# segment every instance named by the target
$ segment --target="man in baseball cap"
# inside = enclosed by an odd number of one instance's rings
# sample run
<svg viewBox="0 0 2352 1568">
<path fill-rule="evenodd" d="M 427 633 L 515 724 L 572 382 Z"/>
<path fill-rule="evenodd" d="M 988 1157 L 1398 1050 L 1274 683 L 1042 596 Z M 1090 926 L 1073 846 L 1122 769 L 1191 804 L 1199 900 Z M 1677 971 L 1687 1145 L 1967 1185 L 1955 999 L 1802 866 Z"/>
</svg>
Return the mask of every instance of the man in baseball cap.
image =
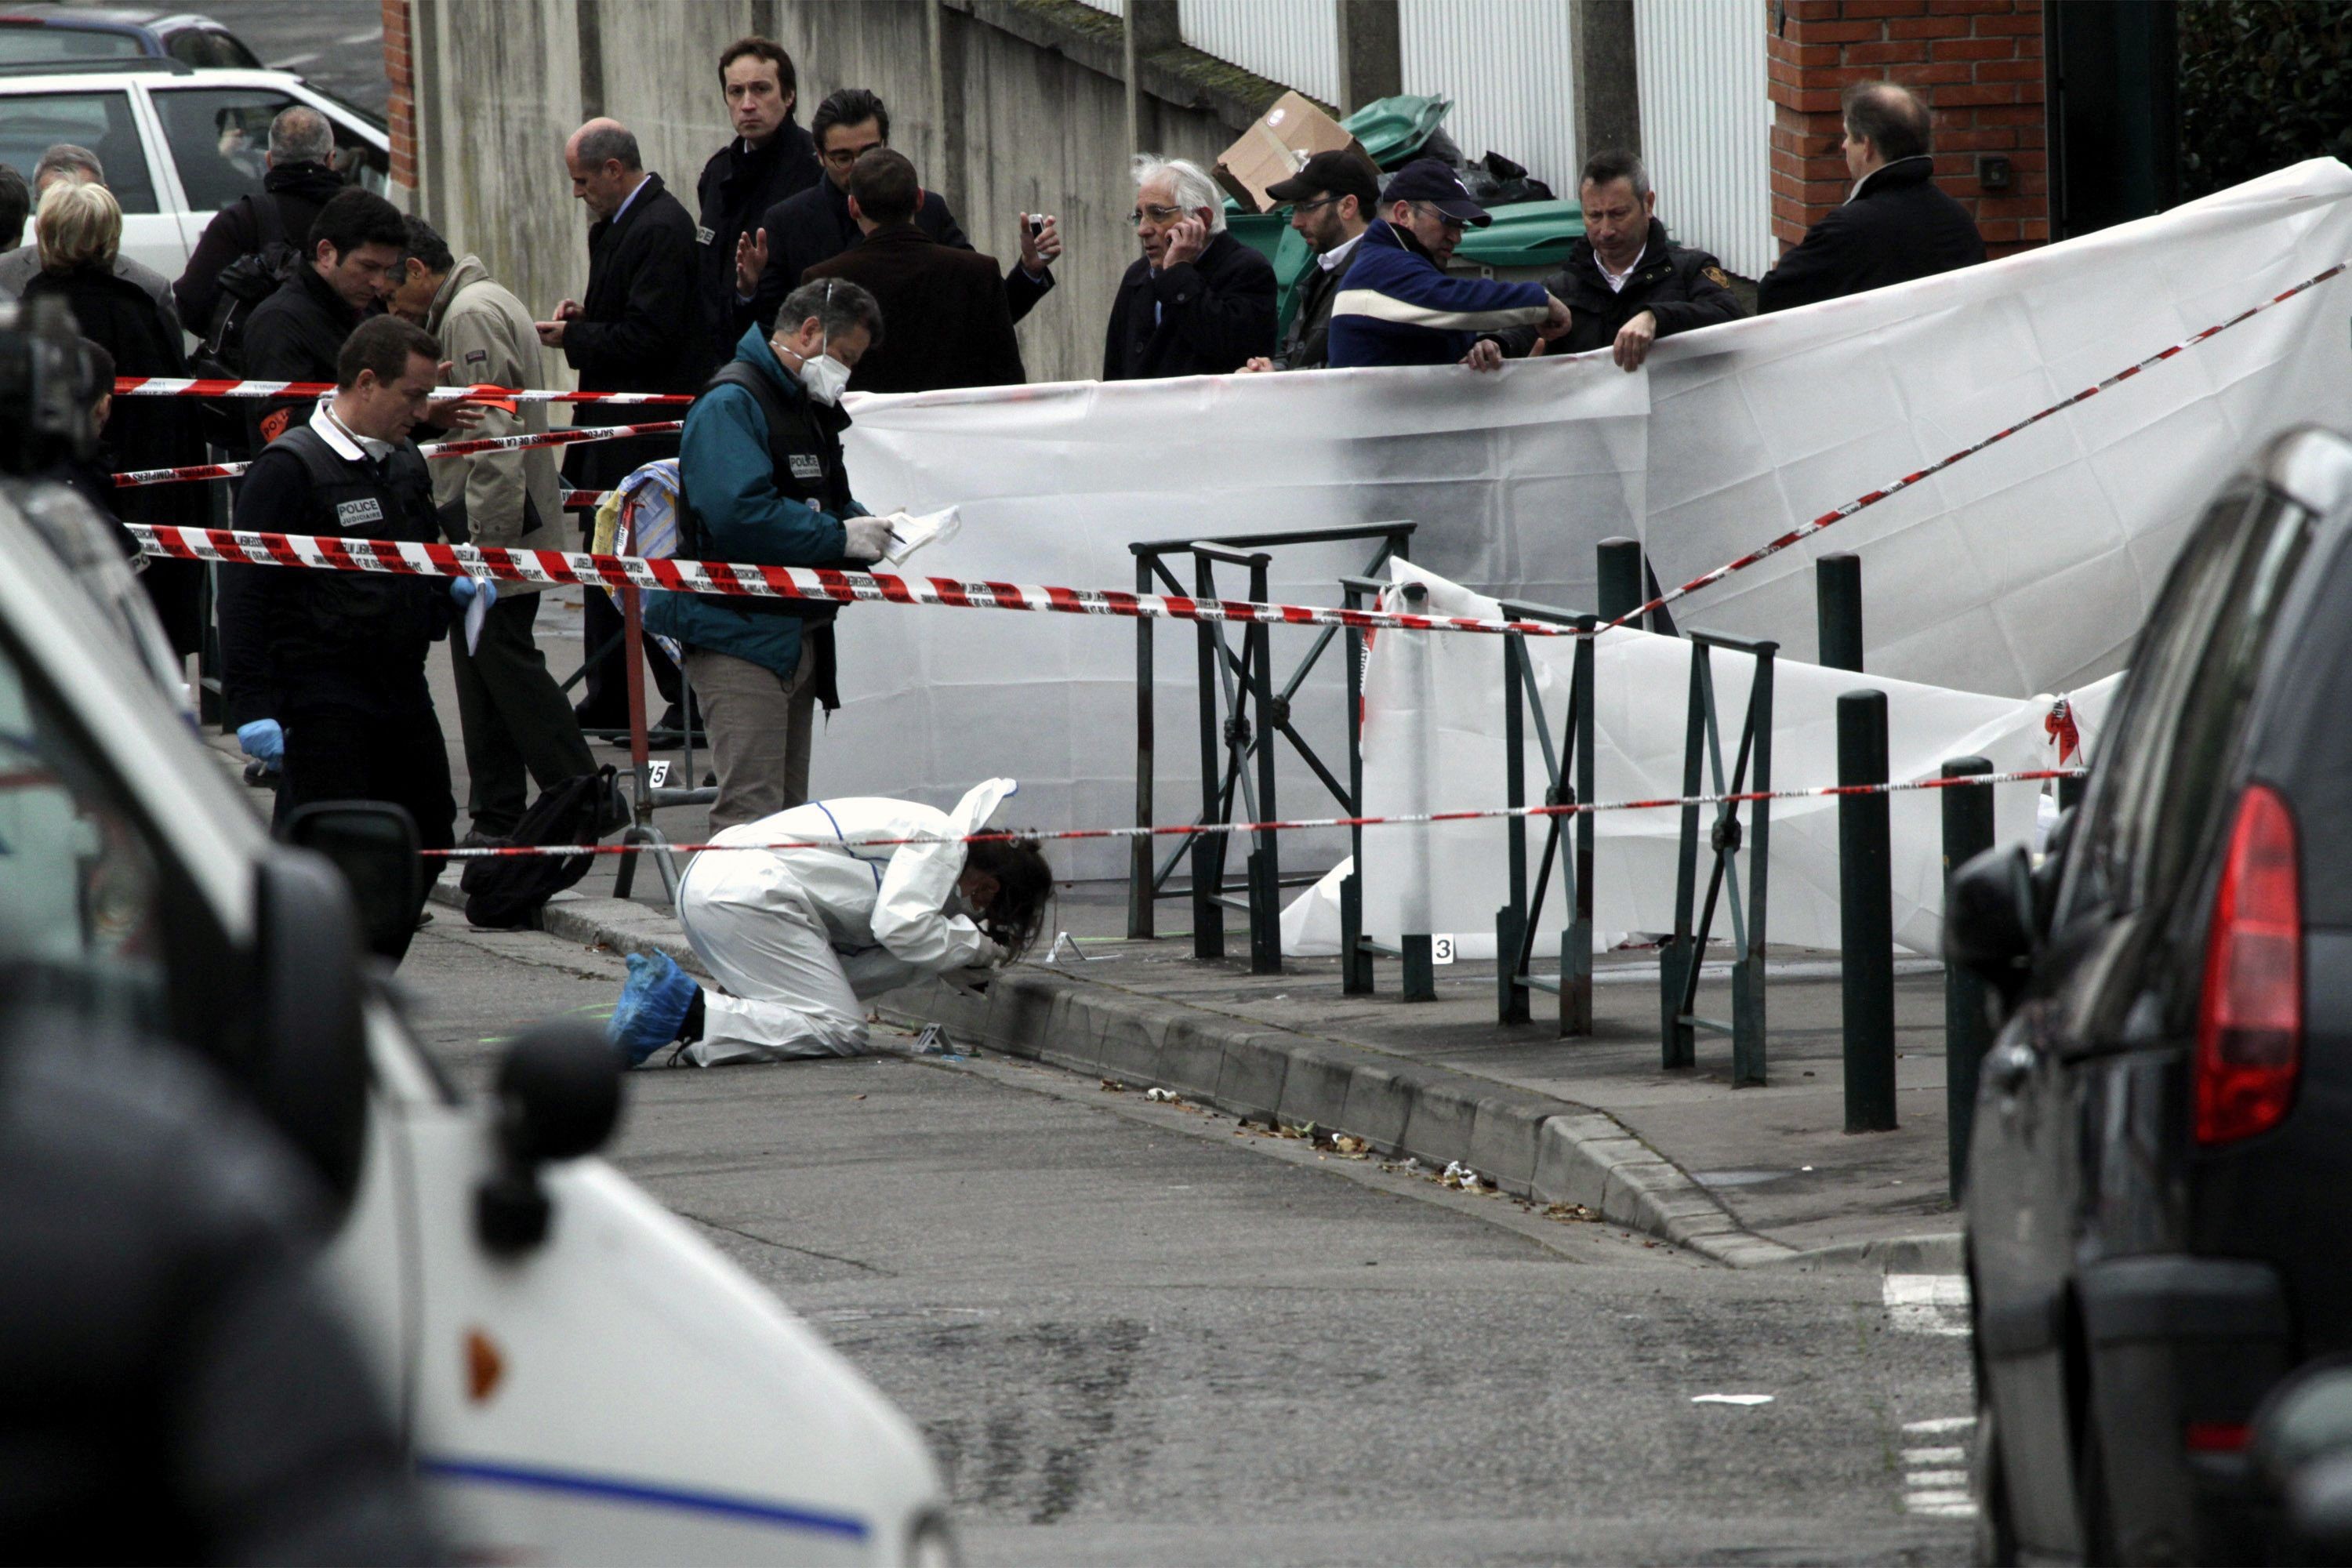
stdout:
<svg viewBox="0 0 2352 1568">
<path fill-rule="evenodd" d="M 1362 237 L 1378 214 L 1379 171 L 1368 157 L 1352 147 L 1317 153 L 1308 159 L 1297 174 L 1267 188 L 1273 199 L 1292 204 L 1290 225 L 1318 255 L 1318 265 L 1302 281 L 1292 324 L 1276 356 L 1253 359 L 1243 367 L 1245 372 L 1322 368 L 1328 362 L 1328 330 L 1332 306 Z"/>
<path fill-rule="evenodd" d="M 1568 331 L 1570 310 L 1536 283 L 1512 283 L 1449 276 L 1444 269 L 1466 226 L 1483 226 L 1492 221 L 1454 172 L 1440 160 L 1424 157 L 1396 171 L 1381 195 L 1381 218 L 1368 227 L 1332 308 L 1328 337 L 1330 367 L 1459 363 L 1481 372 L 1499 368 L 1505 355 L 1494 334 L 1531 326 L 1547 342 Z"/>
</svg>

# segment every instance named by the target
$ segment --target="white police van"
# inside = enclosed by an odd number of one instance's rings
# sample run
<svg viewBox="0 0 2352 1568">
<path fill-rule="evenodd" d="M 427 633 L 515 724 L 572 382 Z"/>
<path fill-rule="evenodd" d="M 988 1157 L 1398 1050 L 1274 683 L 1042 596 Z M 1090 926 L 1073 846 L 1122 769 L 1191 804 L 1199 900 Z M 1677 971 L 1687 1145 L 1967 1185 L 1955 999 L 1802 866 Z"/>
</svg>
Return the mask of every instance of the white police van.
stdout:
<svg viewBox="0 0 2352 1568">
<path fill-rule="evenodd" d="M 228 1069 L 348 1200 L 331 1258 L 457 1556 L 467 1561 L 944 1564 L 955 1562 L 939 1474 L 910 1423 L 775 1299 L 590 1151 L 612 1128 L 619 1077 L 600 1035 L 548 1025 L 513 1046 L 489 1104 L 462 1100 L 408 1032 L 384 986 L 358 957 L 351 896 L 318 858 L 272 843 L 239 789 L 171 697 L 178 675 L 117 542 L 79 500 L 60 488 L 0 480 L 0 993 L 29 994 L 167 1033 Z M 312 835 L 355 875 L 361 894 L 415 874 L 404 821 L 368 808 L 328 815 Z M 14 304 L 0 303 L 0 384 L 28 352 Z M 24 426 L 28 401 L 0 387 L 0 418 Z"/>
</svg>

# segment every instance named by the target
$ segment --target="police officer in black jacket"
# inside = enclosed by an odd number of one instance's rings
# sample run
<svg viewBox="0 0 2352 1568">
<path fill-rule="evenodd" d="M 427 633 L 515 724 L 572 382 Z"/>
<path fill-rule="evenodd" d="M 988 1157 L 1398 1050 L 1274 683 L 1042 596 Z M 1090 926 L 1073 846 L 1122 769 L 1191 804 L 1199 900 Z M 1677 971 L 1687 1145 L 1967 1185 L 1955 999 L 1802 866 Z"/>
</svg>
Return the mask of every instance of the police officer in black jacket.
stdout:
<svg viewBox="0 0 2352 1568">
<path fill-rule="evenodd" d="M 389 296 L 407 232 L 401 213 L 385 198 L 355 187 L 343 190 L 322 207 L 309 231 L 303 260 L 276 292 L 255 307 L 244 329 L 244 374 L 257 380 L 322 383 L 335 380 L 341 352 L 352 331 Z M 265 443 L 306 417 L 311 399 L 278 400 L 257 405 L 258 438 Z"/>
<path fill-rule="evenodd" d="M 1843 153 L 1855 184 L 1847 201 L 1819 221 L 1759 284 L 1758 310 L 1767 313 L 1838 298 L 1980 263 L 1987 258 L 1981 237 L 1967 210 L 1933 183 L 1929 112 L 1911 92 L 1895 83 L 1857 84 L 1845 91 Z"/>
<path fill-rule="evenodd" d="M 583 390 L 695 394 L 709 375 L 712 359 L 697 279 L 696 221 L 655 174 L 644 170 L 637 140 L 619 121 L 599 118 L 583 124 L 566 143 L 565 159 L 574 192 L 591 214 L 589 278 L 583 299 L 560 303 L 554 320 L 535 323 L 542 344 L 562 349 Z M 580 489 L 610 489 L 642 464 L 677 455 L 677 437 L 669 435 L 579 444 L 566 452 L 566 473 Z M 578 716 L 584 729 L 615 730 L 626 726 L 626 674 L 620 648 L 592 663 Z M 591 592 L 584 600 L 583 636 L 591 655 L 611 644 L 623 628 L 622 616 L 605 595 Z M 677 667 L 653 644 L 645 650 L 657 687 L 671 708 L 656 725 L 665 742 L 683 725 Z M 646 408 L 576 409 L 574 426 L 635 423 L 649 418 Z M 593 518 L 583 517 L 583 546 Z"/>
<path fill-rule="evenodd" d="M 1108 327 L 1103 381 L 1234 373 L 1276 351 L 1277 286 L 1270 262 L 1224 230 L 1222 200 L 1212 179 L 1196 163 L 1144 154 L 1135 157 L 1136 206 L 1130 216 L 1142 254 L 1123 277 Z"/>
<path fill-rule="evenodd" d="M 844 253 L 860 241 L 863 232 L 848 207 L 849 177 L 860 155 L 888 144 L 890 117 L 881 100 L 868 89 L 848 88 L 827 96 L 813 117 L 811 130 L 825 178 L 769 210 L 745 259 L 758 279 L 751 315 L 764 332 L 773 331 L 783 299 L 804 280 L 807 268 Z M 1020 321 L 1055 284 L 1049 267 L 1063 250 L 1055 218 L 1022 214 L 1020 259 L 1004 272 L 1004 296 L 1012 320 Z M 939 243 L 967 251 L 975 248 L 938 192 L 923 191 L 913 221 L 918 230 Z"/>
<path fill-rule="evenodd" d="M 322 800 L 365 799 L 401 805 L 414 818 L 425 848 L 451 847 L 456 810 L 443 736 L 425 680 L 428 647 L 476 593 L 496 597 L 490 582 L 245 564 L 222 568 L 219 622 L 230 721 L 247 754 L 284 767 L 280 810 Z M 439 343 L 421 328 L 396 317 L 378 316 L 360 325 L 342 346 L 333 396 L 320 399 L 307 423 L 286 432 L 256 457 L 238 493 L 234 521 L 239 531 L 431 542 L 445 535 L 425 461 L 409 437 L 441 375 Z"/>
<path fill-rule="evenodd" d="M 767 37 L 746 37 L 730 45 L 719 58 L 719 76 L 736 136 L 708 161 L 698 183 L 700 289 L 711 332 L 711 361 L 723 363 L 733 355 L 736 342 L 752 321 L 758 268 L 746 277 L 740 269 L 764 252 L 759 242 L 759 222 L 772 207 L 818 183 L 822 168 L 813 138 L 795 121 L 796 71 L 787 51 Z"/>
<path fill-rule="evenodd" d="M 1570 307 L 1570 324 L 1564 337 L 1543 347 L 1543 353 L 1576 353 L 1611 347 L 1614 363 L 1628 372 L 1640 368 L 1656 338 L 1740 318 L 1745 314 L 1716 258 L 1706 252 L 1673 243 L 1655 215 L 1656 197 L 1641 158 L 1627 151 L 1604 151 L 1589 159 L 1581 173 L 1580 191 L 1585 234 L 1573 243 L 1562 268 L 1545 279 L 1546 289 Z"/>
</svg>

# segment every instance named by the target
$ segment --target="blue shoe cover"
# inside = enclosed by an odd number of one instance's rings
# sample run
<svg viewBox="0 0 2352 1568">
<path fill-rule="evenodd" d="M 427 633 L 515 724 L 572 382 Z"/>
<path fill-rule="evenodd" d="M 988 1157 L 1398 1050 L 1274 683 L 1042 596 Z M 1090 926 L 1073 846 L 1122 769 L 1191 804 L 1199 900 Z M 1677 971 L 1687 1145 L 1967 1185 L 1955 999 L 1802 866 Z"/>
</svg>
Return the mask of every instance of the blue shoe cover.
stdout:
<svg viewBox="0 0 2352 1568">
<path fill-rule="evenodd" d="M 629 1067 L 640 1066 L 649 1056 L 676 1039 L 698 987 L 666 953 L 639 952 L 627 954 L 628 978 L 607 1025 L 607 1037 Z"/>
</svg>

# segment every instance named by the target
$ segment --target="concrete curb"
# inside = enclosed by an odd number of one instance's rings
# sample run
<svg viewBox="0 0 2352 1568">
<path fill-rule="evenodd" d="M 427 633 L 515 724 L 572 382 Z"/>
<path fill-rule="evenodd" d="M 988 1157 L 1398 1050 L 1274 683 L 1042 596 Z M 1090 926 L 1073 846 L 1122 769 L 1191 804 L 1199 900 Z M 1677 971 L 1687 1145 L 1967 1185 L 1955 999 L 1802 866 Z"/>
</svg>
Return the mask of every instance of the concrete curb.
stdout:
<svg viewBox="0 0 2352 1568">
<path fill-rule="evenodd" d="M 995 1052 L 1142 1088 L 1161 1087 L 1246 1121 L 1349 1133 L 1387 1157 L 1412 1156 L 1437 1169 L 1459 1161 L 1517 1197 L 1589 1207 L 1606 1222 L 1661 1238 L 1731 1267 L 1856 1268 L 1886 1272 L 1956 1272 L 1959 1267 L 1958 1236 L 1902 1237 L 1803 1252 L 1748 1230 L 1711 1192 L 1606 1111 L 1465 1074 L 1154 998 L 1050 971 L 1023 966 L 994 979 L 982 999 L 939 984 L 896 994 L 885 1013 L 918 1026 L 930 1024 Z M 541 928 L 551 936 L 622 952 L 658 950 L 698 973 L 699 964 L 671 916 L 632 901 L 564 895 L 547 906 Z M 454 880 L 434 886 L 433 901 L 455 908 L 463 904 Z"/>
</svg>

